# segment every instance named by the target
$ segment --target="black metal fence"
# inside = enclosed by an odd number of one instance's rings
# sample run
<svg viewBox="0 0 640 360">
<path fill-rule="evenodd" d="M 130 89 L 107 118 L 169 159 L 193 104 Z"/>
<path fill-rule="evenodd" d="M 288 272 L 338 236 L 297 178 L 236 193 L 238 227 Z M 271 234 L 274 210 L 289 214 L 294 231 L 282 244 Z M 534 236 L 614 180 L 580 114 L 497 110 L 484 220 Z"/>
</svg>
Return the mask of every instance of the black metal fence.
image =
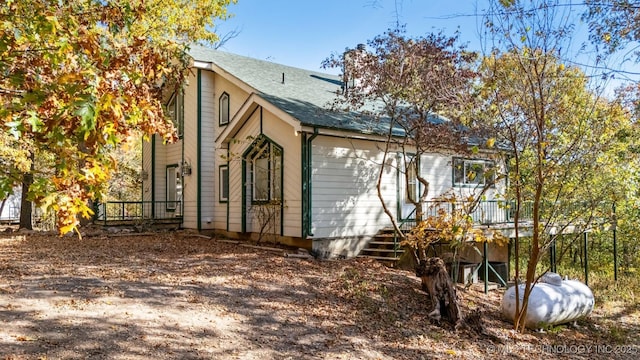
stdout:
<svg viewBox="0 0 640 360">
<path fill-rule="evenodd" d="M 182 219 L 182 205 L 180 201 L 111 201 L 104 203 L 96 204 L 95 215 L 95 221 L 124 221 L 147 220 L 157 220 Z"/>
</svg>

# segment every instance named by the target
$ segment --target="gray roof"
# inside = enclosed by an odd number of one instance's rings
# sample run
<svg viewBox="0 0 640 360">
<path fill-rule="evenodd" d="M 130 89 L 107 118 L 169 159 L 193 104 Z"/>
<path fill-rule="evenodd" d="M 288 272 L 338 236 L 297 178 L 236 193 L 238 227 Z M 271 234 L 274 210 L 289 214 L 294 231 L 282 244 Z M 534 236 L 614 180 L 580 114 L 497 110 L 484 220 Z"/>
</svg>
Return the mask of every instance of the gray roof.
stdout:
<svg viewBox="0 0 640 360">
<path fill-rule="evenodd" d="M 286 112 L 306 126 L 329 128 L 367 133 L 385 133 L 389 130 L 384 123 L 363 118 L 354 113 L 330 111 L 330 105 L 342 88 L 342 81 L 339 76 L 283 65 L 212 49 L 196 46 L 192 46 L 188 54 L 198 61 L 213 63 L 253 88 L 259 95 L 272 104 Z"/>
</svg>

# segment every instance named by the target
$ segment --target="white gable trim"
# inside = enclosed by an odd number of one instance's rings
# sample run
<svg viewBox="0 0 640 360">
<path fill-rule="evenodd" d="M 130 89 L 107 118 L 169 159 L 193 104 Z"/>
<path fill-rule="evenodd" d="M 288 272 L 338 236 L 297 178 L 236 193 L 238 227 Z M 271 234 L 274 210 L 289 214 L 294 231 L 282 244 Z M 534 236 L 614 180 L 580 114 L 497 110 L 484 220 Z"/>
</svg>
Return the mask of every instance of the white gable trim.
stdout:
<svg viewBox="0 0 640 360">
<path fill-rule="evenodd" d="M 294 128 L 295 133 L 301 132 L 302 128 L 299 121 L 284 111 L 267 101 L 255 92 L 248 97 L 240 108 L 233 116 L 229 123 L 216 139 L 216 143 L 228 143 L 233 135 L 243 126 L 248 117 L 252 114 L 256 107 L 261 106 Z"/>
<path fill-rule="evenodd" d="M 244 91 L 248 93 L 252 93 L 257 90 L 246 83 L 214 63 L 210 62 L 205 62 L 194 60 L 192 66 L 195 68 L 203 69 L 211 71 L 226 79 L 230 82 Z"/>
</svg>

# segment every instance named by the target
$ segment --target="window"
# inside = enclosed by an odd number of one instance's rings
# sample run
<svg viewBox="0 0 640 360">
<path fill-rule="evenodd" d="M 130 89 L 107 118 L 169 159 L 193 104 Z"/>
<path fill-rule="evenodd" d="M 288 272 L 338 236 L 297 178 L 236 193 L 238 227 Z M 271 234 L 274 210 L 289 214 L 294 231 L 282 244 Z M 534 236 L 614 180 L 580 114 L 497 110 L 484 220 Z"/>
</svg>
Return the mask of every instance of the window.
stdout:
<svg viewBox="0 0 640 360">
<path fill-rule="evenodd" d="M 283 153 L 282 148 L 268 140 L 266 137 L 261 136 L 254 143 L 245 157 L 250 165 L 252 188 L 252 201 L 257 203 L 274 202 L 282 201 L 282 162 Z"/>
<path fill-rule="evenodd" d="M 173 211 L 180 210 L 180 203 L 182 199 L 182 178 L 177 164 L 167 166 L 166 171 L 166 211 Z"/>
<path fill-rule="evenodd" d="M 170 99 L 166 106 L 166 113 L 173 123 L 177 131 L 179 138 L 183 138 L 184 120 L 184 94 L 180 91 L 173 94 Z"/>
<path fill-rule="evenodd" d="M 227 202 L 229 197 L 229 175 L 228 166 L 224 165 L 225 166 L 220 166 L 219 171 L 219 202 Z"/>
<path fill-rule="evenodd" d="M 494 170 L 494 162 L 482 160 L 454 159 L 453 180 L 455 186 L 474 186 L 491 184 L 495 181 Z"/>
<path fill-rule="evenodd" d="M 225 92 L 220 96 L 219 101 L 219 125 L 225 125 L 229 123 L 230 117 L 229 103 L 230 103 L 229 95 Z"/>
<path fill-rule="evenodd" d="M 408 160 L 407 168 L 406 169 L 407 173 L 406 175 L 407 179 L 406 200 L 409 202 L 417 202 L 418 198 L 418 182 L 417 178 L 418 170 L 418 163 L 417 158 L 414 156 Z"/>
</svg>

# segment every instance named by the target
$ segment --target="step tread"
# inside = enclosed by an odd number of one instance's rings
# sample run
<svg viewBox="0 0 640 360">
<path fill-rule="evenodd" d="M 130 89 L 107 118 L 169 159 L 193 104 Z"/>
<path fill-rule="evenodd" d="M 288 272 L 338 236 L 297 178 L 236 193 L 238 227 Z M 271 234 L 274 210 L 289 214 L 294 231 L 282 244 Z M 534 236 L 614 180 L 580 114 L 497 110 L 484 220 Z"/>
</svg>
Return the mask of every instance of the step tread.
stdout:
<svg viewBox="0 0 640 360">
<path fill-rule="evenodd" d="M 394 245 L 394 242 L 384 241 L 372 241 L 367 244 L 371 245 Z M 399 244 L 399 243 L 400 242 L 396 243 Z"/>
<path fill-rule="evenodd" d="M 380 256 L 362 255 L 358 255 L 358 257 L 365 258 L 369 258 L 377 260 L 388 261 L 398 261 L 401 259 L 398 257 L 388 257 Z"/>
<path fill-rule="evenodd" d="M 389 249 L 371 248 L 366 248 L 361 251 L 378 252 L 383 252 L 387 253 L 387 252 L 391 253 L 392 252 L 402 253 L 405 252 L 401 249 Z"/>
</svg>

